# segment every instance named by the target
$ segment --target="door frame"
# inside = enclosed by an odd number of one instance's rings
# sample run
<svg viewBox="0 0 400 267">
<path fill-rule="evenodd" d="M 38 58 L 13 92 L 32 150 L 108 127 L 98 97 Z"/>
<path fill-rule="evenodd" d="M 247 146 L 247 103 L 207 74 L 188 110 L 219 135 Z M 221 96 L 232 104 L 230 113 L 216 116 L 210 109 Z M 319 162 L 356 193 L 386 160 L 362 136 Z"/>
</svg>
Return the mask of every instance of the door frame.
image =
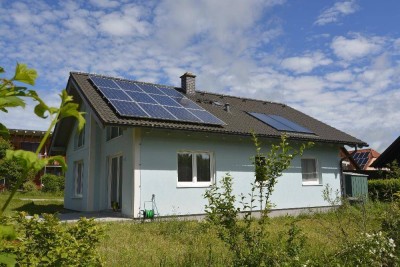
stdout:
<svg viewBox="0 0 400 267">
<path fill-rule="evenodd" d="M 108 201 L 107 207 L 108 209 L 112 209 L 111 202 L 111 193 L 112 187 L 111 189 L 112 169 L 112 160 L 117 157 L 117 177 L 118 175 L 117 182 L 117 199 L 121 198 L 122 201 L 122 191 L 120 197 L 119 194 L 120 183 L 122 183 L 123 177 L 123 173 L 120 167 L 123 169 L 123 165 L 121 167 L 121 162 L 119 161 L 122 161 L 122 165 L 123 163 L 123 154 L 121 153 L 116 153 L 118 154 L 114 154 L 107 157 L 108 174 L 107 176 L 108 184 L 107 203 Z M 119 203 L 120 208 L 121 210 L 122 204 L 123 203 Z M 121 171 L 122 172 L 122 176 L 121 173 Z"/>
</svg>

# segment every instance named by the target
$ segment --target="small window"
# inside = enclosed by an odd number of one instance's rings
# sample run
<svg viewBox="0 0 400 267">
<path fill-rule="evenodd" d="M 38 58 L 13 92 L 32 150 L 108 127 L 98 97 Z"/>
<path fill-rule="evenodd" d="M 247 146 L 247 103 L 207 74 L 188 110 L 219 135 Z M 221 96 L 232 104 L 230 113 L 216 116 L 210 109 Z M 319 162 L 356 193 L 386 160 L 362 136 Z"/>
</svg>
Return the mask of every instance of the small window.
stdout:
<svg viewBox="0 0 400 267">
<path fill-rule="evenodd" d="M 74 196 L 77 197 L 82 197 L 82 193 L 83 177 L 83 162 L 81 161 L 74 163 Z"/>
<path fill-rule="evenodd" d="M 304 185 L 316 185 L 320 184 L 319 173 L 318 174 L 317 160 L 315 159 L 301 159 L 302 175 L 302 181 Z"/>
<path fill-rule="evenodd" d="M 77 149 L 83 147 L 85 143 L 85 126 L 80 132 L 77 128 L 76 132 L 77 130 L 75 137 L 75 149 Z"/>
<path fill-rule="evenodd" d="M 207 152 L 179 152 L 178 155 L 178 185 L 183 186 L 210 186 L 213 180 L 212 161 L 212 154 Z"/>
<path fill-rule="evenodd" d="M 106 139 L 107 141 L 113 139 L 122 135 L 122 128 L 120 127 L 110 126 L 112 127 L 107 127 Z"/>
</svg>

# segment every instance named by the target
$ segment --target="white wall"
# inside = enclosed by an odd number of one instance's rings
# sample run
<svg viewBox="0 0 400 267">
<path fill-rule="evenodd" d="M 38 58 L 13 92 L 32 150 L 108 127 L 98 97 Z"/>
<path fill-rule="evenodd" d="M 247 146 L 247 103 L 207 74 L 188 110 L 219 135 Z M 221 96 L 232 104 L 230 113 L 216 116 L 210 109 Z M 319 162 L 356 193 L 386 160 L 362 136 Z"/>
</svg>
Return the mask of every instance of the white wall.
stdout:
<svg viewBox="0 0 400 267">
<path fill-rule="evenodd" d="M 142 136 L 140 162 L 141 176 L 140 202 L 142 210 L 144 201 L 150 201 L 152 194 L 156 194 L 156 203 L 161 216 L 176 215 L 203 214 L 206 201 L 203 197 L 206 188 L 177 188 L 177 150 L 202 150 L 213 152 L 215 156 L 217 183 L 228 171 L 234 178 L 234 192 L 238 194 L 242 193 L 247 194 L 250 188 L 250 184 L 254 179 L 254 167 L 251 163 L 250 157 L 254 155 L 255 149 L 250 138 L 221 136 L 194 133 L 184 134 L 177 131 L 143 130 Z M 326 144 L 318 144 L 304 153 L 306 157 L 314 157 L 318 159 L 320 170 L 322 174 L 322 185 L 314 186 L 303 186 L 302 182 L 300 158 L 296 158 L 290 167 L 279 180 L 272 197 L 276 209 L 328 206 L 322 198 L 322 189 L 328 182 L 334 190 L 339 189 L 340 185 L 338 147 Z"/>
</svg>

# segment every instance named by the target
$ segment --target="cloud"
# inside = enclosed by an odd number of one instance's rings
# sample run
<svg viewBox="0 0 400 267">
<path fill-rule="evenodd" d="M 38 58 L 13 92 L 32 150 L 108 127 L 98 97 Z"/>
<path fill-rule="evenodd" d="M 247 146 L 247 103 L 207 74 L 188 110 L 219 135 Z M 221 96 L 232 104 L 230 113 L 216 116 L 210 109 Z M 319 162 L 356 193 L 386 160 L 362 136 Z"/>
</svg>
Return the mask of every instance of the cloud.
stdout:
<svg viewBox="0 0 400 267">
<path fill-rule="evenodd" d="M 321 66 L 325 66 L 331 64 L 332 60 L 328 58 L 326 58 L 324 54 L 320 52 L 314 52 L 314 53 L 306 55 L 299 57 L 294 57 L 286 58 L 282 61 L 281 66 L 286 69 L 290 70 L 296 73 L 306 73 L 310 72 L 317 67 Z"/>
<path fill-rule="evenodd" d="M 340 18 L 350 14 L 354 13 L 359 9 L 357 4 L 355 0 L 351 0 L 349 1 L 345 1 L 337 2 L 331 7 L 322 12 L 318 17 L 314 24 L 319 25 L 324 25 L 330 23 L 337 22 Z"/>
<path fill-rule="evenodd" d="M 352 38 L 347 38 L 342 36 L 338 36 L 334 38 L 330 46 L 336 56 L 347 61 L 350 61 L 359 58 L 367 56 L 371 54 L 374 54 L 381 51 L 384 41 L 384 39 L 380 37 L 370 37 L 370 38 L 359 35 Z"/>
<path fill-rule="evenodd" d="M 112 8 L 116 7 L 120 5 L 118 1 L 108 0 L 90 0 L 90 3 L 95 6 L 103 8 Z"/>
</svg>

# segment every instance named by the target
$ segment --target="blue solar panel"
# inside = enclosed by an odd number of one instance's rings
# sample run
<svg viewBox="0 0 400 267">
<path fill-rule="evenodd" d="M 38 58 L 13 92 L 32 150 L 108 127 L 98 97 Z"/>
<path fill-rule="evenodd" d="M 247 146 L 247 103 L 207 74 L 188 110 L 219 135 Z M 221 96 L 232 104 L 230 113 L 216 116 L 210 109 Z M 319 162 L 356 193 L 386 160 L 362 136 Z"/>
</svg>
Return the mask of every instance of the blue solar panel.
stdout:
<svg viewBox="0 0 400 267">
<path fill-rule="evenodd" d="M 224 125 L 225 123 L 182 94 L 171 87 L 167 87 L 124 80 L 108 78 L 97 76 L 89 76 L 91 81 L 114 108 L 118 114 L 122 116 L 178 121 L 200 123 L 218 125 Z"/>
<path fill-rule="evenodd" d="M 308 133 L 313 134 L 313 132 L 306 128 L 300 125 L 282 117 L 277 115 L 269 115 L 261 113 L 249 112 L 249 114 L 267 124 L 276 129 L 280 131 L 287 131 L 291 132 Z"/>
<path fill-rule="evenodd" d="M 183 107 L 180 104 L 170 97 L 169 96 L 155 95 L 150 95 L 160 104 L 166 106 Z"/>
<path fill-rule="evenodd" d="M 125 116 L 123 115 L 129 116 L 133 114 L 138 117 L 149 117 L 139 106 L 138 104 L 132 102 L 124 101 L 114 100 L 110 102 L 113 107 L 114 105 L 114 107 L 120 115 Z"/>
<path fill-rule="evenodd" d="M 131 99 L 123 90 L 107 88 L 108 87 L 99 87 L 99 89 L 107 99 L 112 100 L 120 100 L 131 101 Z"/>
<path fill-rule="evenodd" d="M 144 91 L 140 88 L 134 83 L 126 81 L 117 80 L 115 81 L 121 89 L 129 91 L 142 92 Z"/>
<path fill-rule="evenodd" d="M 140 103 L 139 105 L 148 113 L 150 117 L 154 118 L 167 119 L 175 120 L 176 118 L 171 114 L 163 107 L 159 105 L 148 104 Z"/>
<path fill-rule="evenodd" d="M 112 80 L 100 77 L 94 76 L 90 78 L 95 84 L 96 86 L 112 88 L 118 88 L 117 84 Z"/>
<path fill-rule="evenodd" d="M 135 92 L 131 91 L 126 91 L 126 92 L 134 101 L 142 103 L 157 104 L 157 102 L 151 97 L 148 94 Z"/>
<path fill-rule="evenodd" d="M 165 95 L 164 93 L 155 86 L 153 85 L 137 83 L 137 87 L 138 85 L 142 90 L 146 92 L 146 93 L 153 94 Z"/>
<path fill-rule="evenodd" d="M 202 108 L 186 97 L 182 97 L 178 98 L 177 97 L 173 97 L 173 99 L 183 106 L 183 107 L 191 109 L 197 109 L 202 110 Z"/>
<path fill-rule="evenodd" d="M 167 110 L 180 120 L 188 121 L 201 122 L 203 121 L 201 120 L 195 116 L 190 112 L 187 109 L 183 108 L 169 107 L 165 107 Z"/>
</svg>

